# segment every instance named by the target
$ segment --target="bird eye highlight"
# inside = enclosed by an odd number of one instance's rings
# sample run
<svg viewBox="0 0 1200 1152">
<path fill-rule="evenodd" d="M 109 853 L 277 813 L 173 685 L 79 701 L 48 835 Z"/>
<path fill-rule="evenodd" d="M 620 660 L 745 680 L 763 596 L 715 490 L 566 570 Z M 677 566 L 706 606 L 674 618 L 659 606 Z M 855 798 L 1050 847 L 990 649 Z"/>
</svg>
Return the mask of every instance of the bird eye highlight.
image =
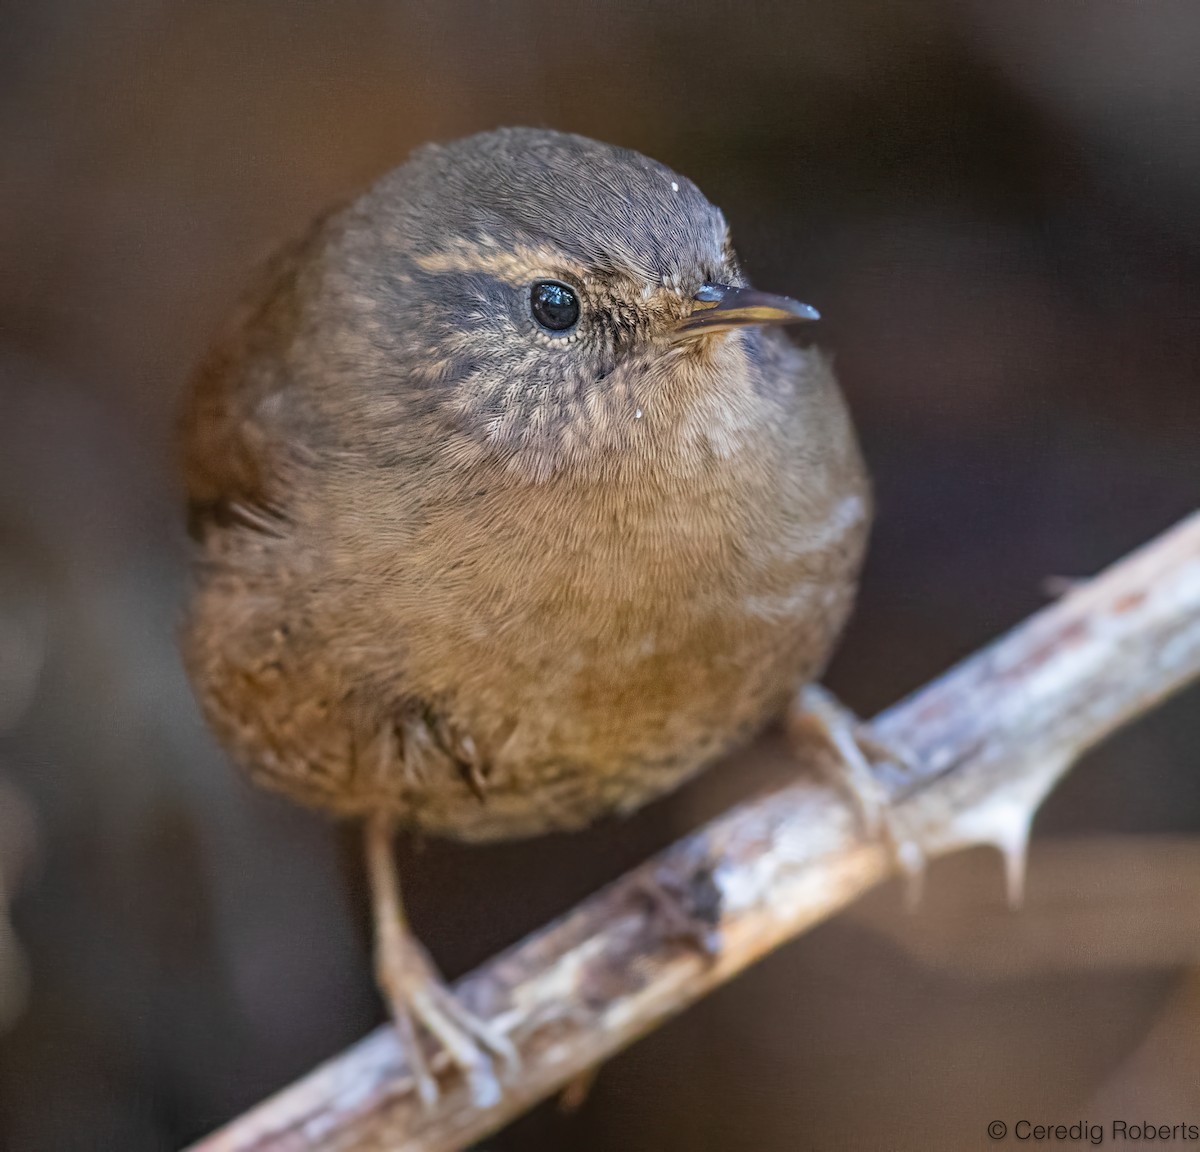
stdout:
<svg viewBox="0 0 1200 1152">
<path fill-rule="evenodd" d="M 559 333 L 569 330 L 578 322 L 581 312 L 579 299 L 574 289 L 558 281 L 546 280 L 536 282 L 532 285 L 530 298 L 532 315 L 539 325 L 550 332 Z"/>
</svg>

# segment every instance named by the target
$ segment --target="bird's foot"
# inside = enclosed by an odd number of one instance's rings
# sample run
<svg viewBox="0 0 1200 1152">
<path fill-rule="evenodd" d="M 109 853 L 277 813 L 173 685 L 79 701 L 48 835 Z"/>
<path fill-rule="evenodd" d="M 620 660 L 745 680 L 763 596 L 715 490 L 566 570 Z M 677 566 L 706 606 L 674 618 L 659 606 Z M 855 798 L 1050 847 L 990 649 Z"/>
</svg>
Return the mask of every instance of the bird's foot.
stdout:
<svg viewBox="0 0 1200 1152">
<path fill-rule="evenodd" d="M 723 896 L 709 865 L 679 870 L 663 867 L 651 875 L 638 872 L 634 887 L 635 897 L 648 904 L 654 928 L 664 939 L 684 944 L 710 961 L 716 958 L 721 949 L 720 926 Z"/>
<path fill-rule="evenodd" d="M 519 1069 L 519 1056 L 504 1027 L 476 1015 L 463 1006 L 439 976 L 420 944 L 407 930 L 392 937 L 387 946 L 377 949 L 377 979 L 390 1007 L 392 1018 L 422 1101 L 428 1107 L 435 1105 L 440 1093 L 437 1072 L 451 1064 L 463 1073 L 475 1106 L 483 1108 L 495 1104 L 503 1093 L 496 1068 L 499 1062 L 510 1075 Z M 430 1059 L 418 1034 L 418 1024 L 433 1037 L 441 1050 Z"/>
<path fill-rule="evenodd" d="M 901 768 L 912 768 L 913 756 L 905 750 L 882 744 L 871 735 L 857 716 L 819 684 L 804 685 L 794 698 L 788 716 L 788 734 L 797 742 L 815 735 L 835 753 L 834 766 L 836 781 L 852 800 L 866 835 L 885 838 L 906 881 L 907 899 L 911 906 L 919 899 L 927 860 L 925 851 L 917 839 L 901 825 L 886 789 L 876 774 L 872 764 L 891 764 Z"/>
</svg>

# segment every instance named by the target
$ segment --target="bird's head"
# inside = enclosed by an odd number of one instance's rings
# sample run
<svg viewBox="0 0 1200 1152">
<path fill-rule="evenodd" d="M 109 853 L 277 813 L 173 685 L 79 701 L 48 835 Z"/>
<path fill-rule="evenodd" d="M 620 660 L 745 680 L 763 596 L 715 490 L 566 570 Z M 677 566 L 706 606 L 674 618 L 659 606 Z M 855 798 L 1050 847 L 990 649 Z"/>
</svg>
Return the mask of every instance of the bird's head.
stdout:
<svg viewBox="0 0 1200 1152">
<path fill-rule="evenodd" d="M 765 337 L 763 327 L 818 318 L 810 306 L 750 289 L 739 268 L 723 215 L 691 181 L 643 155 L 576 136 L 532 129 L 504 129 L 421 150 L 341 215 L 333 234 L 341 324 L 373 351 L 373 387 L 404 386 L 426 416 L 436 417 L 446 451 L 466 464 L 489 456 L 536 480 L 573 466 L 592 468 L 648 451 L 661 458 L 672 443 L 686 451 L 723 451 L 772 387 L 791 346 Z"/>
</svg>

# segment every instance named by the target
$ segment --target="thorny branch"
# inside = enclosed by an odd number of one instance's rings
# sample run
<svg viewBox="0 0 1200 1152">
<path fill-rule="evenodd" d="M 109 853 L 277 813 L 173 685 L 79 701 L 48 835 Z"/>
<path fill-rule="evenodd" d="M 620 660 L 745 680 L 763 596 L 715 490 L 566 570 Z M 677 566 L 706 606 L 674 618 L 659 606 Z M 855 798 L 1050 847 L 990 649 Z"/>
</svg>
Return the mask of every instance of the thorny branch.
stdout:
<svg viewBox="0 0 1200 1152">
<path fill-rule="evenodd" d="M 447 1076 L 437 1109 L 423 1111 L 390 1028 L 382 1028 L 196 1146 L 192 1152 L 298 1152 L 316 1148 L 341 1152 L 436 1152 L 459 1148 L 492 1131 L 740 972 L 767 952 L 839 910 L 895 870 L 891 855 L 881 844 L 863 841 L 844 798 L 811 777 L 746 802 L 680 841 L 459 982 L 457 992 L 477 1013 L 513 1023 L 524 1066 L 499 1103 L 485 1109 L 473 1105 L 463 1084 Z M 1005 856 L 1010 893 L 1019 895 L 1030 823 L 1042 799 L 1082 752 L 1200 674 L 1200 512 L 877 717 L 868 728 L 877 741 L 909 750 L 917 767 L 887 777 L 898 824 L 934 856 L 979 843 L 996 845 Z M 663 917 L 643 895 L 649 889 L 672 893 L 688 912 L 718 914 L 715 952 L 710 959 L 663 929 Z"/>
</svg>

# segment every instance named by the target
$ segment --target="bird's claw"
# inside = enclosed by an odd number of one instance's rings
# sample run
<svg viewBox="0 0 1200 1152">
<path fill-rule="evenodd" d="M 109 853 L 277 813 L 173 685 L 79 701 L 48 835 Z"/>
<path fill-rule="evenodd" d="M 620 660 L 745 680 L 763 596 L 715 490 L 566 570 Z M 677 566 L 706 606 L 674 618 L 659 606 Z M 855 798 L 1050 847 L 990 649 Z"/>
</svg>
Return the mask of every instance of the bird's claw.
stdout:
<svg viewBox="0 0 1200 1152">
<path fill-rule="evenodd" d="M 469 1011 L 438 976 L 417 941 L 406 934 L 398 945 L 381 954 L 377 963 L 379 984 L 389 1004 L 399 1040 L 407 1058 L 421 1101 L 431 1108 L 441 1094 L 436 1073 L 449 1065 L 459 1068 L 465 1079 L 474 1104 L 481 1108 L 491 1107 L 501 1098 L 502 1090 L 496 1067 L 498 1061 L 510 1076 L 520 1067 L 520 1057 L 504 1028 Z M 417 1029 L 418 1024 L 437 1042 L 440 1050 L 432 1059 L 427 1056 Z"/>
<path fill-rule="evenodd" d="M 633 889 L 638 897 L 649 905 L 652 921 L 663 938 L 685 944 L 709 961 L 714 960 L 721 950 L 720 924 L 723 896 L 710 867 L 699 867 L 681 875 L 662 869 L 653 875 L 639 874 Z"/>
<path fill-rule="evenodd" d="M 867 730 L 858 717 L 820 685 L 808 684 L 797 693 L 788 716 L 789 734 L 797 741 L 811 734 L 822 740 L 836 755 L 835 769 L 837 782 L 853 802 L 865 835 L 886 840 L 896 862 L 906 881 L 906 900 L 911 906 L 919 900 L 927 861 L 926 854 L 919 841 L 902 826 L 887 790 L 879 779 L 873 765 L 891 764 L 900 769 L 913 769 L 914 757 L 907 750 L 882 743 Z"/>
</svg>

